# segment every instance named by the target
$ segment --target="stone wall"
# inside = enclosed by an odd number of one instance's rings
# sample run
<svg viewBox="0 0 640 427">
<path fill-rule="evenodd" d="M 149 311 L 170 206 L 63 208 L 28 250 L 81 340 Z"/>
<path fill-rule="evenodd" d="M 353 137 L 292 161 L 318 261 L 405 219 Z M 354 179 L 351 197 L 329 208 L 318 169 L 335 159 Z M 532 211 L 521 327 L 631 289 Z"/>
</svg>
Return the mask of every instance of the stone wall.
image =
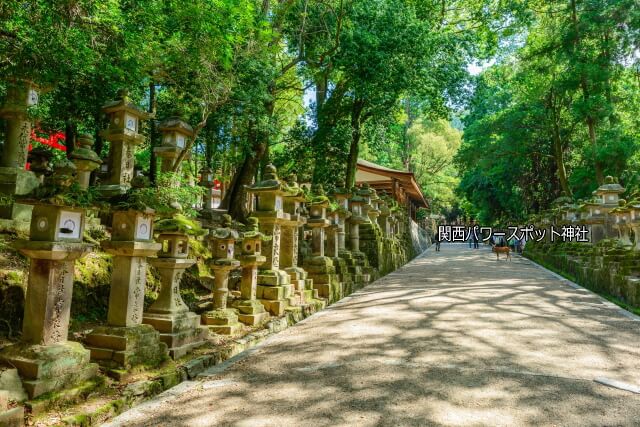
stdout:
<svg viewBox="0 0 640 427">
<path fill-rule="evenodd" d="M 571 242 L 528 242 L 525 248 L 524 256 L 566 277 L 584 287 L 607 296 L 612 296 L 631 306 L 636 308 L 640 307 L 640 253 L 626 249 L 618 245 L 615 240 L 605 239 L 594 245 Z"/>
<path fill-rule="evenodd" d="M 420 227 L 419 227 L 417 223 L 410 219 L 409 222 L 409 230 L 411 241 L 415 255 L 417 255 L 423 252 L 429 247 L 430 243 L 430 239 L 428 235 L 427 231 Z"/>
<path fill-rule="evenodd" d="M 360 249 L 367 255 L 370 265 L 377 269 L 379 276 L 383 276 L 399 268 L 410 260 L 424 251 L 428 246 L 426 240 L 420 240 L 416 239 L 417 246 L 414 245 L 414 241 L 412 237 L 414 233 L 400 233 L 398 237 L 388 237 L 384 235 L 378 226 L 372 223 L 360 225 Z M 414 231 L 416 236 L 422 235 L 423 229 Z M 417 226 L 413 221 L 412 224 Z"/>
</svg>

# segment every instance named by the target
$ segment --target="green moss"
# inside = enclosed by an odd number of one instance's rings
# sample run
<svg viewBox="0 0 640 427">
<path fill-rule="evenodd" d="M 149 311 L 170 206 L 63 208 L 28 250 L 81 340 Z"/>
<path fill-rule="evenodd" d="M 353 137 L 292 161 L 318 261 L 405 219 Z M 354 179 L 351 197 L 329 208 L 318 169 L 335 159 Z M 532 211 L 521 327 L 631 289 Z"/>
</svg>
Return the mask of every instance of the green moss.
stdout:
<svg viewBox="0 0 640 427">
<path fill-rule="evenodd" d="M 179 214 L 172 217 L 158 220 L 155 225 L 155 231 L 159 233 L 166 232 L 175 232 L 184 233 L 190 236 L 196 236 L 203 235 L 205 232 L 198 222 L 183 215 Z"/>
</svg>

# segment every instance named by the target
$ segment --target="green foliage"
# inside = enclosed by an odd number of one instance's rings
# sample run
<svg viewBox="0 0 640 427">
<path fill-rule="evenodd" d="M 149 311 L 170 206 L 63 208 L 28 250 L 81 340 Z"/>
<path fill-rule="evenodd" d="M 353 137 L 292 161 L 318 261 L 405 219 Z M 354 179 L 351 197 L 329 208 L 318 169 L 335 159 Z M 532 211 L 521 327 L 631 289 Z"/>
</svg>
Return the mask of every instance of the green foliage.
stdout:
<svg viewBox="0 0 640 427">
<path fill-rule="evenodd" d="M 132 188 L 124 198 L 117 203 L 117 208 L 126 209 L 144 210 L 146 208 L 154 209 L 158 215 L 170 215 L 181 210 L 186 216 L 194 217 L 197 213 L 193 207 L 200 202 L 204 193 L 204 188 L 196 185 L 190 185 L 188 181 L 179 174 L 173 173 L 161 173 L 157 179 L 157 187 Z"/>
<path fill-rule="evenodd" d="M 638 160 L 640 127 L 637 116 L 640 85 L 629 83 L 637 73 L 633 50 L 637 33 L 625 29 L 640 27 L 640 7 L 636 1 L 604 1 L 534 2 L 524 40 L 515 44 L 496 64 L 486 70 L 475 80 L 475 92 L 464 120 L 464 141 L 456 160 L 461 172 L 460 194 L 466 196 L 482 220 L 489 222 L 525 219 L 528 214 L 549 208 L 551 202 L 563 193 L 578 199 L 588 197 L 606 175 L 619 176 L 623 171 L 635 169 Z M 627 173 L 625 179 L 633 177 Z"/>
</svg>

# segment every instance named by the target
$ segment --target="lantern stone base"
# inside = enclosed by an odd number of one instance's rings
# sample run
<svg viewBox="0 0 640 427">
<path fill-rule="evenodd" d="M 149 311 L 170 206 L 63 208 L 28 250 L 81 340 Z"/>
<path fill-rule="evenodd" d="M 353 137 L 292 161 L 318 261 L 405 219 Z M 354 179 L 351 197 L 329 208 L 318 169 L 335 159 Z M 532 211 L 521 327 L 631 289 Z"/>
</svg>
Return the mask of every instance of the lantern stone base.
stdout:
<svg viewBox="0 0 640 427">
<path fill-rule="evenodd" d="M 254 326 L 263 323 L 269 319 L 269 314 L 265 310 L 264 306 L 259 300 L 236 300 L 233 305 L 239 311 L 238 317 L 239 321 L 248 326 Z"/>
<path fill-rule="evenodd" d="M 313 281 L 308 278 L 308 273 L 303 269 L 299 267 L 291 267 L 284 270 L 289 274 L 290 280 L 294 287 L 294 292 L 300 297 L 300 303 L 304 305 L 311 303 L 314 297 L 313 286 Z"/>
<path fill-rule="evenodd" d="M 145 312 L 143 318 L 143 323 L 148 324 L 160 332 L 160 340 L 166 344 L 169 350 L 169 356 L 175 360 L 187 354 L 196 348 L 205 344 L 209 333 L 207 327 L 200 325 L 200 316 L 192 312 L 164 313 L 159 313 Z"/>
<path fill-rule="evenodd" d="M 339 257 L 333 257 L 332 260 L 336 269 L 336 273 L 339 275 L 340 280 L 343 285 L 343 296 L 347 296 L 353 292 L 353 278 L 350 272 L 346 261 Z"/>
<path fill-rule="evenodd" d="M 289 299 L 293 296 L 293 285 L 290 284 L 290 277 L 285 271 L 277 270 L 262 270 L 258 275 L 256 292 L 256 296 L 260 301 L 268 312 L 275 316 L 280 316 L 284 315 L 284 310 L 293 302 Z"/>
<path fill-rule="evenodd" d="M 4 409 L 0 408 L 0 425 L 8 427 L 19 427 L 24 426 L 24 407 L 21 406 L 10 409 Z"/>
<path fill-rule="evenodd" d="M 218 309 L 201 314 L 202 322 L 207 325 L 210 331 L 217 334 L 228 335 L 234 335 L 242 330 L 242 326 L 238 321 L 238 315 L 234 309 Z"/>
<path fill-rule="evenodd" d="M 17 368 L 23 380 L 23 386 L 28 395 L 32 399 L 45 393 L 64 389 L 73 386 L 90 379 L 97 375 L 98 365 L 90 362 L 90 351 L 84 348 L 80 343 L 67 341 L 69 342 L 60 343 L 47 346 L 22 343 L 8 346 L 0 351 L 0 360 L 5 362 Z"/>
<path fill-rule="evenodd" d="M 119 369 L 123 368 L 127 370 L 138 365 L 143 365 L 150 368 L 155 367 L 167 359 L 168 353 L 167 345 L 160 341 L 159 333 L 150 325 L 141 324 L 129 327 L 101 326 L 96 328 L 84 340 L 92 354 L 90 358 L 106 368 Z"/>
<path fill-rule="evenodd" d="M 33 172 L 22 169 L 7 167 L 0 167 L 0 194 L 9 195 L 24 195 L 29 193 L 40 185 L 40 181 Z"/>
<path fill-rule="evenodd" d="M 313 283 L 313 288 L 317 290 L 320 298 L 326 298 L 330 304 L 342 298 L 343 294 L 342 285 L 338 275 L 336 274 L 332 259 L 328 257 L 320 256 L 316 256 L 305 261 L 304 267 Z"/>
</svg>

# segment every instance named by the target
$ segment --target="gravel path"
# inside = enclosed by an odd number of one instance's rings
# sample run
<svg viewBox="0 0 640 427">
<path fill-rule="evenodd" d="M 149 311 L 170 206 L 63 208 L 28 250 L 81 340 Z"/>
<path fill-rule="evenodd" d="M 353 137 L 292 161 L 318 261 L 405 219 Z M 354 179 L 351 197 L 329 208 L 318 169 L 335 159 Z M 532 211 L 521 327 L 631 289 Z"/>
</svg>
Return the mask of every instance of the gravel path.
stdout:
<svg viewBox="0 0 640 427">
<path fill-rule="evenodd" d="M 625 311 L 519 257 L 497 262 L 487 247 L 475 251 L 462 244 L 443 244 L 441 252 L 427 251 L 422 257 L 301 323 L 271 338 L 262 346 L 239 357 L 224 370 L 217 366 L 199 381 L 187 382 L 118 417 L 108 426 L 402 426 L 406 425 L 467 426 L 567 425 L 584 426 L 640 425 L 640 395 L 594 381 L 616 381 L 636 387 L 640 386 L 640 321 Z"/>
</svg>

